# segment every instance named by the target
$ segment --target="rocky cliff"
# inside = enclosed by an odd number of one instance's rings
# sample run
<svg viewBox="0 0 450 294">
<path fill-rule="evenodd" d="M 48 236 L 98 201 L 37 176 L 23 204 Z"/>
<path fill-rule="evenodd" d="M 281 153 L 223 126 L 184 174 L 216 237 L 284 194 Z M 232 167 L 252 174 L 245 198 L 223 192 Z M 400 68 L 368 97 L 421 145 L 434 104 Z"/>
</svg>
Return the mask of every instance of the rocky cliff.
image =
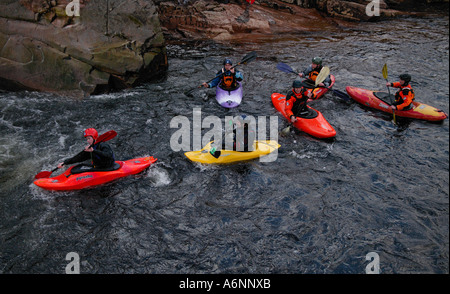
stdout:
<svg viewBox="0 0 450 294">
<path fill-rule="evenodd" d="M 403 15 L 421 15 L 415 8 L 418 6 L 425 7 L 432 2 L 448 4 L 449 0 L 424 0 L 420 1 L 410 0 L 353 0 L 349 1 L 337 0 L 257 0 L 251 5 L 243 0 L 177 0 L 173 1 L 155 0 L 158 6 L 162 26 L 167 37 L 174 39 L 211 39 L 217 41 L 235 40 L 241 38 L 251 38 L 259 34 L 268 36 L 277 34 L 292 33 L 311 30 L 326 29 L 331 26 L 351 26 L 360 21 L 375 21 Z"/>
<path fill-rule="evenodd" d="M 7 90 L 24 89 L 54 92 L 79 97 L 131 87 L 163 76 L 167 68 L 167 59 L 164 39 L 160 25 L 157 8 L 153 2 L 140 0 L 128 1 L 107 0 L 103 1 L 85 0 L 0 0 L 0 86 Z"/>
</svg>

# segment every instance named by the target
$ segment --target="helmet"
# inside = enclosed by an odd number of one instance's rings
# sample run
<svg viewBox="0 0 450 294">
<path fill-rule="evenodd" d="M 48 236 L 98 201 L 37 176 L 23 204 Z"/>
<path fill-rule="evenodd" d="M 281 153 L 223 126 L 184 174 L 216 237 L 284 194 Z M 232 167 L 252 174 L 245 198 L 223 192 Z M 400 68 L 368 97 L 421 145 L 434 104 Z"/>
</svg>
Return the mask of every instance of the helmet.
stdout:
<svg viewBox="0 0 450 294">
<path fill-rule="evenodd" d="M 223 62 L 223 65 L 229 64 L 232 65 L 232 63 L 231 59 L 227 58 L 225 58 Z"/>
<path fill-rule="evenodd" d="M 293 83 L 292 87 L 295 88 L 300 88 L 304 85 L 303 84 L 300 80 L 295 80 Z"/>
<path fill-rule="evenodd" d="M 243 120 L 242 121 L 246 120 L 247 116 L 248 115 L 242 114 L 239 116 L 239 119 Z"/>
<path fill-rule="evenodd" d="M 315 57 L 312 59 L 312 63 L 319 65 L 322 65 L 322 58 L 320 57 Z"/>
<path fill-rule="evenodd" d="M 92 136 L 94 140 L 97 140 L 98 136 L 98 132 L 93 128 L 89 128 L 84 131 L 84 137 L 91 136 Z"/>
<path fill-rule="evenodd" d="M 407 74 L 401 74 L 399 77 L 400 79 L 405 81 L 406 85 L 407 84 L 411 81 L 411 75 Z"/>
</svg>

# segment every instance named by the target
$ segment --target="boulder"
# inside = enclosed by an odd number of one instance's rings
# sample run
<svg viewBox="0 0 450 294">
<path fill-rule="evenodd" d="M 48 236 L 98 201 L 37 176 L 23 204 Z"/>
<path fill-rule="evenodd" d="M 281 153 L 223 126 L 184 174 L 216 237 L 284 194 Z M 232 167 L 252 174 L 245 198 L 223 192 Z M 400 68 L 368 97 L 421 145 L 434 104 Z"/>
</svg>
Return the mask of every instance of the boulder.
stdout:
<svg viewBox="0 0 450 294">
<path fill-rule="evenodd" d="M 164 39 L 158 16 L 157 8 L 152 1 L 137 0 L 133 1 L 123 0 L 94 1 L 80 0 L 69 1 L 22 0 L 18 1 L 0 0 L 0 86 L 9 90 L 23 89 L 54 92 L 75 97 L 80 97 L 123 89 L 163 77 L 168 65 Z M 79 2 L 79 17 L 75 14 L 76 9 L 66 11 L 67 4 Z"/>
</svg>

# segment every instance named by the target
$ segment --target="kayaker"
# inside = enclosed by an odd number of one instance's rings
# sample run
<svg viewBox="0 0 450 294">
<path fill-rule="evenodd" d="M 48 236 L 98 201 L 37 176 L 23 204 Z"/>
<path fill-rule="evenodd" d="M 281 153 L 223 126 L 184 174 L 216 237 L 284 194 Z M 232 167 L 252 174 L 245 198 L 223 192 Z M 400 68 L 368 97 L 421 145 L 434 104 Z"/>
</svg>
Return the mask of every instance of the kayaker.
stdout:
<svg viewBox="0 0 450 294">
<path fill-rule="evenodd" d="M 217 77 L 209 83 L 203 82 L 203 86 L 207 88 L 211 88 L 215 87 L 219 85 L 222 89 L 234 89 L 238 86 L 237 82 L 243 80 L 243 74 L 239 71 L 233 68 L 232 67 L 232 62 L 230 58 L 225 58 L 223 62 L 223 67 L 216 75 Z"/>
<path fill-rule="evenodd" d="M 103 142 L 95 143 L 98 137 L 98 132 L 93 128 L 89 128 L 84 131 L 84 136 L 86 139 L 88 144 L 85 149 L 73 157 L 65 160 L 58 165 L 58 168 L 61 168 L 65 165 L 67 165 L 85 161 L 87 160 L 91 160 L 91 164 L 82 164 L 88 168 L 105 170 L 112 169 L 114 166 L 115 160 L 113 151 L 109 144 Z"/>
<path fill-rule="evenodd" d="M 254 129 L 251 125 L 251 120 L 245 114 L 235 117 L 233 121 L 230 121 L 230 124 L 233 123 L 233 131 L 224 135 L 232 137 L 233 145 L 231 149 L 234 151 L 245 152 L 249 152 L 254 151 L 254 142 L 256 137 L 256 133 Z M 217 158 L 220 156 L 221 152 L 216 146 L 213 146 L 210 151 L 213 156 Z M 227 146 L 226 144 L 228 140 L 225 138 L 222 145 L 222 149 L 226 150 L 230 150 L 231 146 Z"/>
<path fill-rule="evenodd" d="M 310 83 L 300 81 L 296 79 L 293 83 L 293 88 L 286 96 L 285 112 L 290 118 L 291 122 L 295 122 L 297 119 L 296 117 L 308 112 L 307 103 L 307 99 L 314 99 L 314 94 L 312 91 L 308 91 L 308 88 L 314 87 L 309 84 Z"/>
<path fill-rule="evenodd" d="M 321 57 L 313 57 L 312 62 L 304 71 L 299 73 L 300 78 L 304 78 L 306 79 L 304 82 L 314 85 L 316 79 L 320 72 L 323 67 L 322 62 L 323 64 L 323 61 Z M 318 84 L 318 87 L 329 87 L 332 83 L 330 75 L 328 75 L 325 80 L 321 83 Z M 320 89 L 318 88 L 317 88 L 312 91 L 317 91 Z"/>
<path fill-rule="evenodd" d="M 255 133 L 254 129 L 249 126 L 251 122 L 246 115 L 240 115 L 235 121 L 233 132 L 233 150 L 246 152 L 253 151 L 253 143 L 255 139 Z"/>
<path fill-rule="evenodd" d="M 386 86 L 390 87 L 399 88 L 399 89 L 395 94 L 395 101 L 391 104 L 391 109 L 400 111 L 409 110 L 412 108 L 412 104 L 415 95 L 413 90 L 410 84 L 411 79 L 411 75 L 405 73 L 399 76 L 399 82 L 395 82 L 391 83 L 387 82 Z"/>
</svg>

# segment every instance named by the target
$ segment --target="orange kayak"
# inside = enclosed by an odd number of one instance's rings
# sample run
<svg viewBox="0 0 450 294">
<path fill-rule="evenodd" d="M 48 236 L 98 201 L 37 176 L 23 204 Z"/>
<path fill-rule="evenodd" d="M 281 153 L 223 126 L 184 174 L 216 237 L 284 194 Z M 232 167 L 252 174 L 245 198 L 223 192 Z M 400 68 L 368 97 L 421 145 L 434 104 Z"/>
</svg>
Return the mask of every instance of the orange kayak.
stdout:
<svg viewBox="0 0 450 294">
<path fill-rule="evenodd" d="M 314 137 L 323 139 L 335 137 L 336 136 L 336 132 L 333 127 L 329 124 L 320 112 L 307 105 L 309 112 L 304 116 L 297 117 L 297 121 L 293 125 L 298 129 Z M 278 93 L 273 93 L 271 97 L 274 107 L 290 122 L 289 118 L 285 112 L 286 96 Z"/>
<path fill-rule="evenodd" d="M 368 107 L 383 111 L 389 113 L 393 113 L 390 107 L 391 103 L 391 99 L 386 92 L 368 90 L 351 86 L 347 86 L 346 89 L 347 92 L 351 98 L 359 103 Z M 395 111 L 395 115 L 399 117 L 405 117 L 409 118 L 425 120 L 430 121 L 440 121 L 444 120 L 449 117 L 445 112 L 441 110 L 428 105 L 423 103 L 413 101 L 413 105 L 412 109 L 408 110 L 400 111 L 399 110 Z"/>
<path fill-rule="evenodd" d="M 49 190 L 65 191 L 72 190 L 77 190 L 96 186 L 107 183 L 126 176 L 136 174 L 141 172 L 158 160 L 150 156 L 148 157 L 137 158 L 124 161 L 116 161 L 116 165 L 117 169 L 110 171 L 91 171 L 76 173 L 71 173 L 72 170 L 78 166 L 73 166 L 66 170 L 64 173 L 52 178 L 43 178 L 35 180 L 34 184 L 44 189 Z"/>
</svg>

